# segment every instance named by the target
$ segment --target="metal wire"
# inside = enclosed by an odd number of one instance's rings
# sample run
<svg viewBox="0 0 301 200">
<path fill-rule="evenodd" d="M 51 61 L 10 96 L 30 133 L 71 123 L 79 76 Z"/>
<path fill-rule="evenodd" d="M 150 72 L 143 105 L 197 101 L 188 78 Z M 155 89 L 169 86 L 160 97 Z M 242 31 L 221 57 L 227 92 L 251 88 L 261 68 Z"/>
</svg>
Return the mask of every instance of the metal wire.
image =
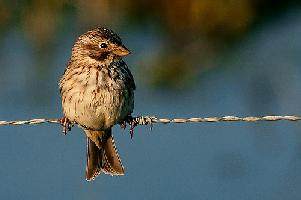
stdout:
<svg viewBox="0 0 301 200">
<path fill-rule="evenodd" d="M 133 117 L 132 121 L 137 125 L 151 125 L 155 123 L 161 123 L 165 124 L 172 123 L 204 122 L 217 122 L 242 121 L 246 122 L 267 121 L 277 121 L 281 120 L 290 121 L 297 121 L 301 120 L 301 116 L 249 116 L 245 117 L 231 116 L 216 117 L 194 118 L 180 118 L 170 119 L 158 118 L 154 116 L 139 116 L 137 117 Z M 0 121 L 0 125 L 16 125 L 33 124 L 52 123 L 61 124 L 60 119 L 32 119 L 28 120 L 24 120 L 4 121 Z"/>
</svg>

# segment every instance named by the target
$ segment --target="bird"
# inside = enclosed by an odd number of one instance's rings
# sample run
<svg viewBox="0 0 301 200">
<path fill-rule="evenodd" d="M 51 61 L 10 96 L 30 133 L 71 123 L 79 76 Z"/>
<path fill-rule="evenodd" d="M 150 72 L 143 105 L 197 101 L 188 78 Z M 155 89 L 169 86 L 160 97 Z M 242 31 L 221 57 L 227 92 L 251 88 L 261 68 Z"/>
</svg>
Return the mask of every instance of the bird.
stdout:
<svg viewBox="0 0 301 200">
<path fill-rule="evenodd" d="M 136 88 L 134 79 L 132 74 L 128 67 L 122 58 L 131 52 L 124 46 L 120 37 L 110 29 L 103 27 L 97 27 L 79 36 L 75 42 L 71 52 L 71 56 L 62 77 L 59 82 L 59 86 L 62 102 L 62 109 L 64 114 L 63 121 L 66 129 L 66 124 L 77 123 L 84 131 L 86 135 L 87 145 L 87 157 L 85 177 L 87 181 L 93 181 L 101 172 L 114 176 L 124 175 L 124 169 L 115 144 L 112 133 L 112 127 L 117 124 L 124 124 L 133 111 L 134 107 L 134 91 Z"/>
</svg>

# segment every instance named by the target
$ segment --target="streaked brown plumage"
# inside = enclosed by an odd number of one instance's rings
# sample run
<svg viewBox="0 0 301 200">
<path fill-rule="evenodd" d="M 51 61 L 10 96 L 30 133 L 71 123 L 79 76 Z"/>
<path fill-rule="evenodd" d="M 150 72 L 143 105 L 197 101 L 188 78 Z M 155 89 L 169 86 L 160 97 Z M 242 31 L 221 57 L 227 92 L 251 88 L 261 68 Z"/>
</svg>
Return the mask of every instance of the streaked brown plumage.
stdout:
<svg viewBox="0 0 301 200">
<path fill-rule="evenodd" d="M 128 50 L 122 43 L 121 39 L 112 31 L 106 28 L 97 28 L 87 32 L 79 37 L 72 48 L 72 54 L 63 76 L 60 81 L 59 86 L 62 99 L 62 106 L 65 117 L 71 122 L 75 122 L 84 127 L 87 138 L 87 155 L 86 180 L 92 180 L 102 172 L 112 175 L 124 175 L 124 169 L 116 149 L 111 131 L 112 126 L 118 123 L 122 123 L 128 115 L 132 113 L 134 106 L 134 95 L 135 85 L 133 77 L 127 66 L 121 57 L 129 54 Z"/>
</svg>

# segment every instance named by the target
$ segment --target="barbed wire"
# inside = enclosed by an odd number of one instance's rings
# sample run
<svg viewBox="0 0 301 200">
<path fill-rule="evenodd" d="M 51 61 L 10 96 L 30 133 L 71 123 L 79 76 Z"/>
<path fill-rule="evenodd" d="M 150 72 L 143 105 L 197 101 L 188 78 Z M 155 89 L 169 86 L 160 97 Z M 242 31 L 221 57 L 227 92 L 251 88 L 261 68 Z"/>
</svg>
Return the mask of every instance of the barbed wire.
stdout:
<svg viewBox="0 0 301 200">
<path fill-rule="evenodd" d="M 301 120 L 301 116 L 281 116 L 271 115 L 269 116 L 250 116 L 244 117 L 232 116 L 214 117 L 210 117 L 200 118 L 202 117 L 194 118 L 176 118 L 172 119 L 158 118 L 154 116 L 141 116 L 133 117 L 131 121 L 135 123 L 135 125 L 152 125 L 155 123 L 161 123 L 165 124 L 172 123 L 205 122 L 227 122 L 242 121 L 246 122 L 267 121 L 278 121 L 282 120 L 289 121 L 297 121 Z M 18 125 L 33 124 L 52 123 L 61 124 L 61 119 L 31 119 L 29 120 L 24 120 L 4 121 L 0 121 L 0 126 L 3 125 Z"/>
</svg>

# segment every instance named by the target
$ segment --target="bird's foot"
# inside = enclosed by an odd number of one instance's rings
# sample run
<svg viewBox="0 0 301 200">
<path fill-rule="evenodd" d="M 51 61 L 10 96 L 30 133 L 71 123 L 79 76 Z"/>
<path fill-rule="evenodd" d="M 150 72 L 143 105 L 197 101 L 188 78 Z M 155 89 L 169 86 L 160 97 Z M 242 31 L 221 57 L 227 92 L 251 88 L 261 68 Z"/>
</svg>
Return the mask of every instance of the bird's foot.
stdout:
<svg viewBox="0 0 301 200">
<path fill-rule="evenodd" d="M 73 125 L 70 120 L 66 117 L 64 117 L 60 119 L 60 123 L 63 127 L 63 131 L 64 135 L 67 135 L 68 131 L 71 131 L 71 129 L 73 126 Z"/>
<path fill-rule="evenodd" d="M 127 127 L 127 124 L 131 125 L 130 126 L 130 136 L 132 140 L 134 133 L 134 129 L 137 125 L 137 123 L 131 115 L 128 115 L 124 120 L 121 124 L 120 122 L 120 127 L 124 129 Z"/>
</svg>

